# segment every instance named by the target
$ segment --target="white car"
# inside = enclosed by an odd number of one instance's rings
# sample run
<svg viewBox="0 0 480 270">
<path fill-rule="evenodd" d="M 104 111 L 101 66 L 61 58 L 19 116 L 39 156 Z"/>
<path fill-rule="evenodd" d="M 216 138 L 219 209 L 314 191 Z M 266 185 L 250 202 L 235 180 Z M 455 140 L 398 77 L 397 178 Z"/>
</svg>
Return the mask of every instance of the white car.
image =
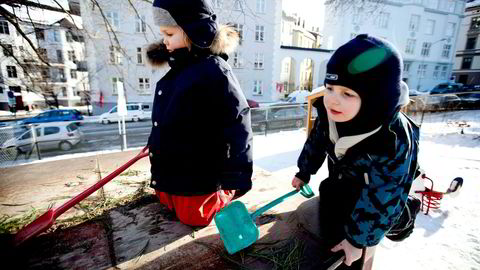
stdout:
<svg viewBox="0 0 480 270">
<path fill-rule="evenodd" d="M 127 106 L 127 115 L 125 118 L 126 121 L 131 121 L 135 122 L 151 118 L 150 105 L 139 103 L 127 103 L 126 108 Z M 116 122 L 122 118 L 118 115 L 117 106 L 115 106 L 107 112 L 100 115 L 100 123 L 107 124 L 112 122 Z"/>
<path fill-rule="evenodd" d="M 84 136 L 75 123 L 52 122 L 50 123 L 44 123 L 35 125 L 37 143 L 40 150 L 55 149 L 59 149 L 67 151 L 82 141 Z M 31 150 L 33 146 L 33 141 L 31 129 L 30 128 L 25 130 L 22 134 L 17 137 L 9 139 L 2 144 L 2 148 L 11 148 L 15 147 L 20 149 L 22 151 L 27 152 Z"/>
</svg>

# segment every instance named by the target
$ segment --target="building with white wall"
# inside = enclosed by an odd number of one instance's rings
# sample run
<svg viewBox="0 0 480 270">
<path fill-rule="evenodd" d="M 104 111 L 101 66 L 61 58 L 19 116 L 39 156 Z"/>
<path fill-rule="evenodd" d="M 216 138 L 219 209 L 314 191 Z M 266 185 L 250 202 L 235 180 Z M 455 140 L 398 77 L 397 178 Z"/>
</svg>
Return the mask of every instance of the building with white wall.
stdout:
<svg viewBox="0 0 480 270">
<path fill-rule="evenodd" d="M 462 17 L 465 4 L 464 0 L 389 0 L 373 8 L 367 0 L 363 6 L 352 6 L 348 9 L 342 11 L 341 17 L 338 11 L 332 10 L 332 5 L 326 5 L 323 49 L 335 49 L 357 35 L 363 33 L 367 33 L 384 38 L 393 43 L 401 53 L 404 61 L 403 79 L 411 89 L 428 90 L 440 83 L 450 80 L 454 59 L 454 49 L 462 21 Z"/>
<path fill-rule="evenodd" d="M 19 25 L 35 46 L 38 52 L 42 54 L 44 59 L 50 66 L 42 62 L 28 43 L 6 19 L 0 18 L 0 41 L 2 45 L 2 51 L 0 55 L 0 70 L 1 74 L 0 87 L 0 108 L 8 111 L 8 98 L 7 93 L 10 89 L 15 93 L 17 110 L 23 109 L 29 105 L 45 106 L 45 95 L 50 102 L 54 95 L 60 105 L 67 106 L 81 105 L 89 95 L 89 86 L 87 70 L 81 65 L 84 58 L 84 47 L 81 18 L 75 15 L 69 16 L 64 13 L 37 9 L 29 11 L 32 22 L 24 17 L 26 12 L 21 9 L 16 9 L 14 14 L 26 20 Z"/>
<path fill-rule="evenodd" d="M 87 58 L 90 74 L 90 80 L 94 103 L 94 113 L 98 114 L 114 106 L 117 100 L 117 92 L 116 87 L 123 86 L 128 102 L 137 102 L 152 103 L 155 84 L 167 71 L 168 67 L 161 69 L 153 68 L 146 64 L 144 55 L 146 46 L 161 39 L 158 27 L 154 25 L 153 21 L 151 4 L 146 1 L 138 0 L 126 1 L 117 1 L 97 0 L 110 26 L 106 25 L 100 10 L 92 1 L 81 1 L 81 12 L 85 28 L 90 35 L 86 40 Z M 217 21 L 222 24 L 230 24 L 238 31 L 241 37 L 241 41 L 236 51 L 230 56 L 228 61 L 238 79 L 246 97 L 261 102 L 273 101 L 278 99 L 279 94 L 276 90 L 276 84 L 273 80 L 275 53 L 280 46 L 280 23 L 275 23 L 281 21 L 281 2 L 273 0 L 247 0 L 243 1 L 229 0 L 211 0 L 212 7 L 217 15 Z M 100 106 L 100 93 L 102 93 L 104 104 Z"/>
<path fill-rule="evenodd" d="M 480 44 L 479 40 L 480 30 L 480 1 L 471 1 L 465 5 L 465 15 L 460 26 L 458 38 L 456 45 L 456 52 L 453 73 L 456 82 L 471 85 L 476 85 L 480 84 Z"/>
</svg>

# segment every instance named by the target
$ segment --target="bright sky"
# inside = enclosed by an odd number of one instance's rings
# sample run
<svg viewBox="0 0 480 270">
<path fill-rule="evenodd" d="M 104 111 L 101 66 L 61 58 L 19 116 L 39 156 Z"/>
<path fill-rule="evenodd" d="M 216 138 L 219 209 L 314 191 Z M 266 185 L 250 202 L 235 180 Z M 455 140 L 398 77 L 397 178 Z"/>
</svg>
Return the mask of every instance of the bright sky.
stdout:
<svg viewBox="0 0 480 270">
<path fill-rule="evenodd" d="M 307 21 L 309 22 L 309 25 L 318 25 L 322 30 L 324 21 L 324 0 L 283 0 L 283 10 L 289 13 L 297 13 Z"/>
</svg>

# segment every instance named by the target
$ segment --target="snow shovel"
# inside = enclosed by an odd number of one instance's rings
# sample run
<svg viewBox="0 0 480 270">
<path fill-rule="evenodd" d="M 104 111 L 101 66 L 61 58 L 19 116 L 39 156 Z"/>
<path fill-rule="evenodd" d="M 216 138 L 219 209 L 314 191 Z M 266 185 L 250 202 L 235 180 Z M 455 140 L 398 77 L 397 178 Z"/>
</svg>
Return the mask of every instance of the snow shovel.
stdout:
<svg viewBox="0 0 480 270">
<path fill-rule="evenodd" d="M 50 209 L 41 216 L 17 232 L 14 238 L 14 245 L 17 246 L 41 233 L 45 231 L 53 225 L 55 220 L 62 214 L 73 206 L 87 197 L 100 188 L 140 159 L 148 156 L 148 146 L 145 146 L 135 157 L 128 161 L 128 162 L 105 177 L 86 190 L 79 194 L 62 205 L 55 209 Z"/>
<path fill-rule="evenodd" d="M 254 221 L 256 218 L 269 209 L 284 201 L 287 198 L 299 192 L 298 190 L 294 190 L 280 197 L 257 210 L 251 214 L 249 214 L 247 209 L 243 203 L 236 201 L 228 205 L 217 213 L 214 218 L 221 238 L 229 254 L 233 254 L 253 244 L 259 238 L 259 232 Z M 306 183 L 301 189 L 300 193 L 306 198 L 310 198 L 314 196 L 314 194 L 309 186 Z"/>
</svg>

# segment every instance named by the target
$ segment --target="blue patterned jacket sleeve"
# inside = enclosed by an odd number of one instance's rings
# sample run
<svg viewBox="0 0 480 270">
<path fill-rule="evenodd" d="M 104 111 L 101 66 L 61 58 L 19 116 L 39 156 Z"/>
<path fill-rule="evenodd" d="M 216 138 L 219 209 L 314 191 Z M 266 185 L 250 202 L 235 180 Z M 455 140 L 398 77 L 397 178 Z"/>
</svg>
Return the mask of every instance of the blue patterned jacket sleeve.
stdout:
<svg viewBox="0 0 480 270">
<path fill-rule="evenodd" d="M 315 174 L 321 166 L 326 158 L 326 154 L 323 135 L 320 125 L 320 120 L 318 116 L 315 121 L 312 129 L 298 159 L 297 164 L 299 171 L 296 175 L 297 177 L 306 183 L 309 183 L 311 175 Z"/>
<path fill-rule="evenodd" d="M 370 156 L 371 159 L 361 159 L 357 160 L 358 167 L 368 168 L 364 174 L 356 177 L 361 177 L 366 183 L 361 191 L 360 197 L 356 203 L 355 207 L 349 219 L 345 225 L 345 229 L 348 241 L 353 245 L 359 248 L 366 246 L 374 246 L 382 239 L 402 212 L 404 208 L 417 166 L 418 138 L 411 137 L 405 133 L 398 135 L 404 138 L 397 138 L 396 150 L 395 157 L 375 156 Z"/>
</svg>

